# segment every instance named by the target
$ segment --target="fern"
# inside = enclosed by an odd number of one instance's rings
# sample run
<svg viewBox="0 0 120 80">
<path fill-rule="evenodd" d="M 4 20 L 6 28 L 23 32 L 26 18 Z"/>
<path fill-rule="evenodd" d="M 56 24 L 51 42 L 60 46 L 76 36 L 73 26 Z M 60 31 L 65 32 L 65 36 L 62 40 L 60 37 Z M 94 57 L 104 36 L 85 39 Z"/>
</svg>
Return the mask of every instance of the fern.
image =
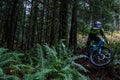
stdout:
<svg viewBox="0 0 120 80">
<path fill-rule="evenodd" d="M 2 48 L 0 48 L 0 55 L 3 54 L 3 53 L 8 51 L 8 49 Z"/>
<path fill-rule="evenodd" d="M 0 76 L 3 76 L 4 75 L 3 70 L 4 69 L 0 68 Z"/>
<path fill-rule="evenodd" d="M 14 75 L 5 75 L 1 77 L 0 78 L 2 80 L 22 80 L 20 78 Z"/>
<path fill-rule="evenodd" d="M 52 50 L 49 46 L 45 45 L 46 52 L 49 53 L 47 54 L 51 56 L 51 60 L 53 61 L 57 61 L 58 57 L 57 59 L 57 51 L 56 53 L 54 46 Z"/>
<path fill-rule="evenodd" d="M 24 74 L 27 73 L 31 73 L 34 69 L 35 68 L 31 65 L 27 64 L 15 64 L 17 65 L 12 65 L 10 66 L 11 68 L 19 71 Z"/>
<path fill-rule="evenodd" d="M 66 47 L 62 44 L 63 45 L 61 49 L 61 47 L 56 49 L 55 47 L 51 48 L 47 45 L 44 46 L 45 49 L 44 49 L 47 54 L 48 58 L 49 56 L 51 60 L 47 62 L 44 62 L 44 68 L 41 68 L 35 75 L 36 79 L 41 80 L 45 80 L 48 78 L 46 77 L 51 77 L 51 79 L 56 80 L 56 79 L 65 80 L 74 80 L 83 79 L 83 78 L 87 80 L 89 79 L 78 72 L 78 74 L 76 69 L 76 74 L 74 73 L 73 75 L 73 73 L 75 70 L 75 68 L 73 68 L 72 60 L 69 60 L 70 56 L 68 55 L 70 55 L 68 51 L 70 50 L 64 48 Z M 88 71 L 82 66 L 78 66 L 81 67 L 82 70 L 83 68 L 86 73 Z M 61 52 L 60 50 L 61 50 L 64 49 L 62 53 L 61 54 Z M 58 56 L 59 54 L 60 52 L 60 56 Z M 77 78 L 74 77 L 77 76 Z M 44 56 L 43 58 L 45 59 Z M 40 45 L 39 47 L 41 47 Z M 40 50 L 39 52 L 41 52 Z M 55 76 L 56 74 L 56 78 Z"/>
<path fill-rule="evenodd" d="M 80 67 L 81 70 L 82 68 L 84 72 L 88 72 L 87 71 L 82 65 L 79 65 L 73 64 L 73 60 L 71 59 L 72 51 L 67 48 L 66 47 L 63 43 L 56 47 L 52 47 L 52 48 L 47 45 L 42 46 L 38 44 L 37 45 L 36 49 L 30 49 L 32 50 L 25 52 L 27 53 L 11 52 L 7 52 L 6 53 L 7 49 L 0 49 L 0 57 L 3 57 L 1 58 L 0 59 L 0 67 L 1 65 L 0 71 L 0 75 L 1 75 L 0 79 L 7 80 L 40 80 L 46 80 L 50 79 L 55 80 L 89 80 L 89 79 L 79 72 L 77 70 L 75 67 L 76 66 Z M 4 68 L 5 69 L 13 70 L 14 71 L 10 73 L 13 75 L 8 75 L 3 73 Z M 21 74 L 24 76 L 20 77 L 20 75 Z"/>
<path fill-rule="evenodd" d="M 0 61 L 0 67 L 4 67 L 3 66 L 15 63 L 21 63 L 21 58 L 20 57 L 24 55 L 21 53 L 12 52 L 8 53 L 3 53 L 5 54 L 1 53 L 0 58 L 1 56 Z"/>
<path fill-rule="evenodd" d="M 46 75 L 53 71 L 53 69 L 43 68 L 42 69 L 42 70 L 37 72 L 35 75 L 35 79 L 40 80 L 46 80 Z"/>
<path fill-rule="evenodd" d="M 23 80 L 35 80 L 34 77 L 34 75 L 32 74 L 25 74 L 23 78 Z"/>
<path fill-rule="evenodd" d="M 42 47 L 41 45 L 37 44 L 37 49 L 38 59 L 38 63 L 42 69 L 44 66 L 44 59 Z"/>
</svg>

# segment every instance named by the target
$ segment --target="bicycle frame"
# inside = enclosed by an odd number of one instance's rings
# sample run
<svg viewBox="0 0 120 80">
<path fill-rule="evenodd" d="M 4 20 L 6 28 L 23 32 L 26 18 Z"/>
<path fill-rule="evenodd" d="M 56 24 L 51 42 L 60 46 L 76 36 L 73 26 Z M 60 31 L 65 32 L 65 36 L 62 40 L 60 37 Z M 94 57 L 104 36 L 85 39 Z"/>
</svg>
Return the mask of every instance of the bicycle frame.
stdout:
<svg viewBox="0 0 120 80">
<path fill-rule="evenodd" d="M 89 54 L 91 63 L 96 66 L 104 66 L 108 64 L 112 61 L 113 57 L 113 55 L 112 51 L 108 48 L 104 46 L 104 43 L 107 42 L 106 39 L 102 38 L 99 42 L 99 43 L 93 46 L 91 50 L 92 51 L 88 53 L 91 53 Z M 105 51 L 105 52 L 104 53 L 104 51 Z M 106 52 L 107 52 L 107 53 L 106 54 Z"/>
<path fill-rule="evenodd" d="M 99 48 L 101 52 L 101 47 L 105 45 L 103 45 L 105 41 L 105 39 L 103 37 L 99 42 L 98 44 L 94 45 L 93 44 L 92 50 L 94 51 L 98 49 Z"/>
</svg>

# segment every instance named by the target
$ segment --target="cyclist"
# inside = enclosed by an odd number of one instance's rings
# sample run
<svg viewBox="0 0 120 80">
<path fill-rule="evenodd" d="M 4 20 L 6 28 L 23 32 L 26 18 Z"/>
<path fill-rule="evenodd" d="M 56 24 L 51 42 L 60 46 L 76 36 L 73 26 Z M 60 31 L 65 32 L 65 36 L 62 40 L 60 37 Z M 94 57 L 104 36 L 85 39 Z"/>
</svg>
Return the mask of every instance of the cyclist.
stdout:
<svg viewBox="0 0 120 80">
<path fill-rule="evenodd" d="M 98 43 L 100 40 L 99 34 L 100 35 L 105 38 L 104 31 L 103 33 L 102 27 L 102 23 L 100 21 L 96 21 L 94 24 L 94 26 L 92 27 L 88 36 L 87 43 L 87 47 L 88 49 L 91 45 L 91 42 L 94 41 L 96 43 Z"/>
</svg>

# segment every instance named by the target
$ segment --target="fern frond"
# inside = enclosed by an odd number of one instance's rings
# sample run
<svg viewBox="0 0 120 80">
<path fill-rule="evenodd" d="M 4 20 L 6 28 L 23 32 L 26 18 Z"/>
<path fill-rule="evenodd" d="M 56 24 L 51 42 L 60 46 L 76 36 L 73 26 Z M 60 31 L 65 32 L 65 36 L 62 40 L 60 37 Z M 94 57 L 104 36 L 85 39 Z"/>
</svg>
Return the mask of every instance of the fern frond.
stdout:
<svg viewBox="0 0 120 80">
<path fill-rule="evenodd" d="M 37 44 L 37 48 L 38 60 L 39 58 L 38 63 L 42 69 L 44 66 L 44 61 L 43 50 L 41 45 Z"/>
<path fill-rule="evenodd" d="M 4 75 L 3 70 L 4 69 L 0 68 L 0 76 L 3 76 Z"/>
<path fill-rule="evenodd" d="M 54 71 L 52 69 L 44 68 L 42 69 L 40 70 L 42 71 L 38 71 L 35 75 L 35 79 L 41 80 L 45 80 L 46 78 L 46 76 L 45 78 L 46 74 L 51 73 L 49 72 Z"/>
<path fill-rule="evenodd" d="M 0 55 L 5 52 L 9 50 L 5 48 L 0 48 Z"/>
<path fill-rule="evenodd" d="M 14 75 L 5 75 L 1 77 L 0 78 L 2 80 L 22 80 L 20 78 Z"/>
<path fill-rule="evenodd" d="M 25 80 L 35 80 L 34 77 L 34 75 L 32 74 L 25 74 L 23 78 Z"/>
<path fill-rule="evenodd" d="M 46 45 L 45 46 L 46 52 L 50 54 L 49 55 L 52 57 L 52 61 L 57 61 L 58 57 L 57 59 L 57 53 L 54 49 L 56 48 L 53 48 L 53 49 Z"/>
</svg>

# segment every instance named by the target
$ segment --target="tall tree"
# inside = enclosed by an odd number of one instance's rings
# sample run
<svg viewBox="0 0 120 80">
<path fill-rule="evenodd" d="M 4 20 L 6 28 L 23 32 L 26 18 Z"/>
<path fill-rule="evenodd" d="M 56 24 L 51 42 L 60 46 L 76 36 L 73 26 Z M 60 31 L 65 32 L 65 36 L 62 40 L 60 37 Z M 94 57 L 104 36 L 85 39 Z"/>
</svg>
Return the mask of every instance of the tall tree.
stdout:
<svg viewBox="0 0 120 80">
<path fill-rule="evenodd" d="M 26 25 L 27 29 L 26 42 L 27 43 L 26 47 L 27 49 L 31 48 L 35 46 L 35 43 L 37 43 L 36 40 L 37 33 L 36 35 L 38 23 L 37 17 L 38 13 L 38 7 L 39 3 L 38 0 L 32 0 L 30 3 L 31 7 L 30 10 L 30 14 L 27 16 L 29 16 L 28 19 L 29 22 L 27 26 Z"/>
<path fill-rule="evenodd" d="M 38 25 L 37 26 L 38 22 L 37 19 L 38 11 L 38 7 L 39 3 L 38 0 L 32 0 L 32 5 L 30 19 L 30 27 L 29 25 L 30 29 L 30 32 L 29 41 L 30 39 L 29 43 L 30 41 L 29 45 L 30 43 L 29 47 L 33 47 L 35 43 L 36 36 L 35 32 L 36 34 L 36 30 Z"/>
<path fill-rule="evenodd" d="M 50 40 L 50 45 L 54 45 L 58 40 L 58 30 L 59 22 L 58 24 L 59 11 L 59 3 L 58 5 L 59 1 L 60 0 L 53 0 L 53 4 L 52 15 L 52 24 L 50 36 L 51 37 Z"/>
<path fill-rule="evenodd" d="M 66 39 L 66 43 L 68 40 L 68 0 L 60 0 L 60 21 L 59 34 L 59 40 L 64 39 Z"/>
<path fill-rule="evenodd" d="M 77 2 L 78 4 L 77 0 L 74 0 L 72 12 L 72 18 L 71 23 L 70 36 L 69 43 L 69 47 L 74 48 L 76 47 L 77 43 L 77 6 L 78 6 Z"/>
<path fill-rule="evenodd" d="M 19 6 L 19 0 L 13 0 L 13 2 L 9 2 L 9 1 L 5 3 L 7 5 L 6 9 L 8 9 L 6 11 L 8 12 L 4 15 L 6 16 L 6 20 L 5 21 L 7 22 L 4 22 L 4 31 L 2 32 L 4 32 L 2 36 L 2 39 L 1 44 L 4 44 L 2 45 L 6 44 L 7 48 L 12 49 L 13 49 L 14 45 L 15 34 L 17 26 L 17 17 L 18 19 L 17 12 L 18 12 L 17 9 Z"/>
</svg>

